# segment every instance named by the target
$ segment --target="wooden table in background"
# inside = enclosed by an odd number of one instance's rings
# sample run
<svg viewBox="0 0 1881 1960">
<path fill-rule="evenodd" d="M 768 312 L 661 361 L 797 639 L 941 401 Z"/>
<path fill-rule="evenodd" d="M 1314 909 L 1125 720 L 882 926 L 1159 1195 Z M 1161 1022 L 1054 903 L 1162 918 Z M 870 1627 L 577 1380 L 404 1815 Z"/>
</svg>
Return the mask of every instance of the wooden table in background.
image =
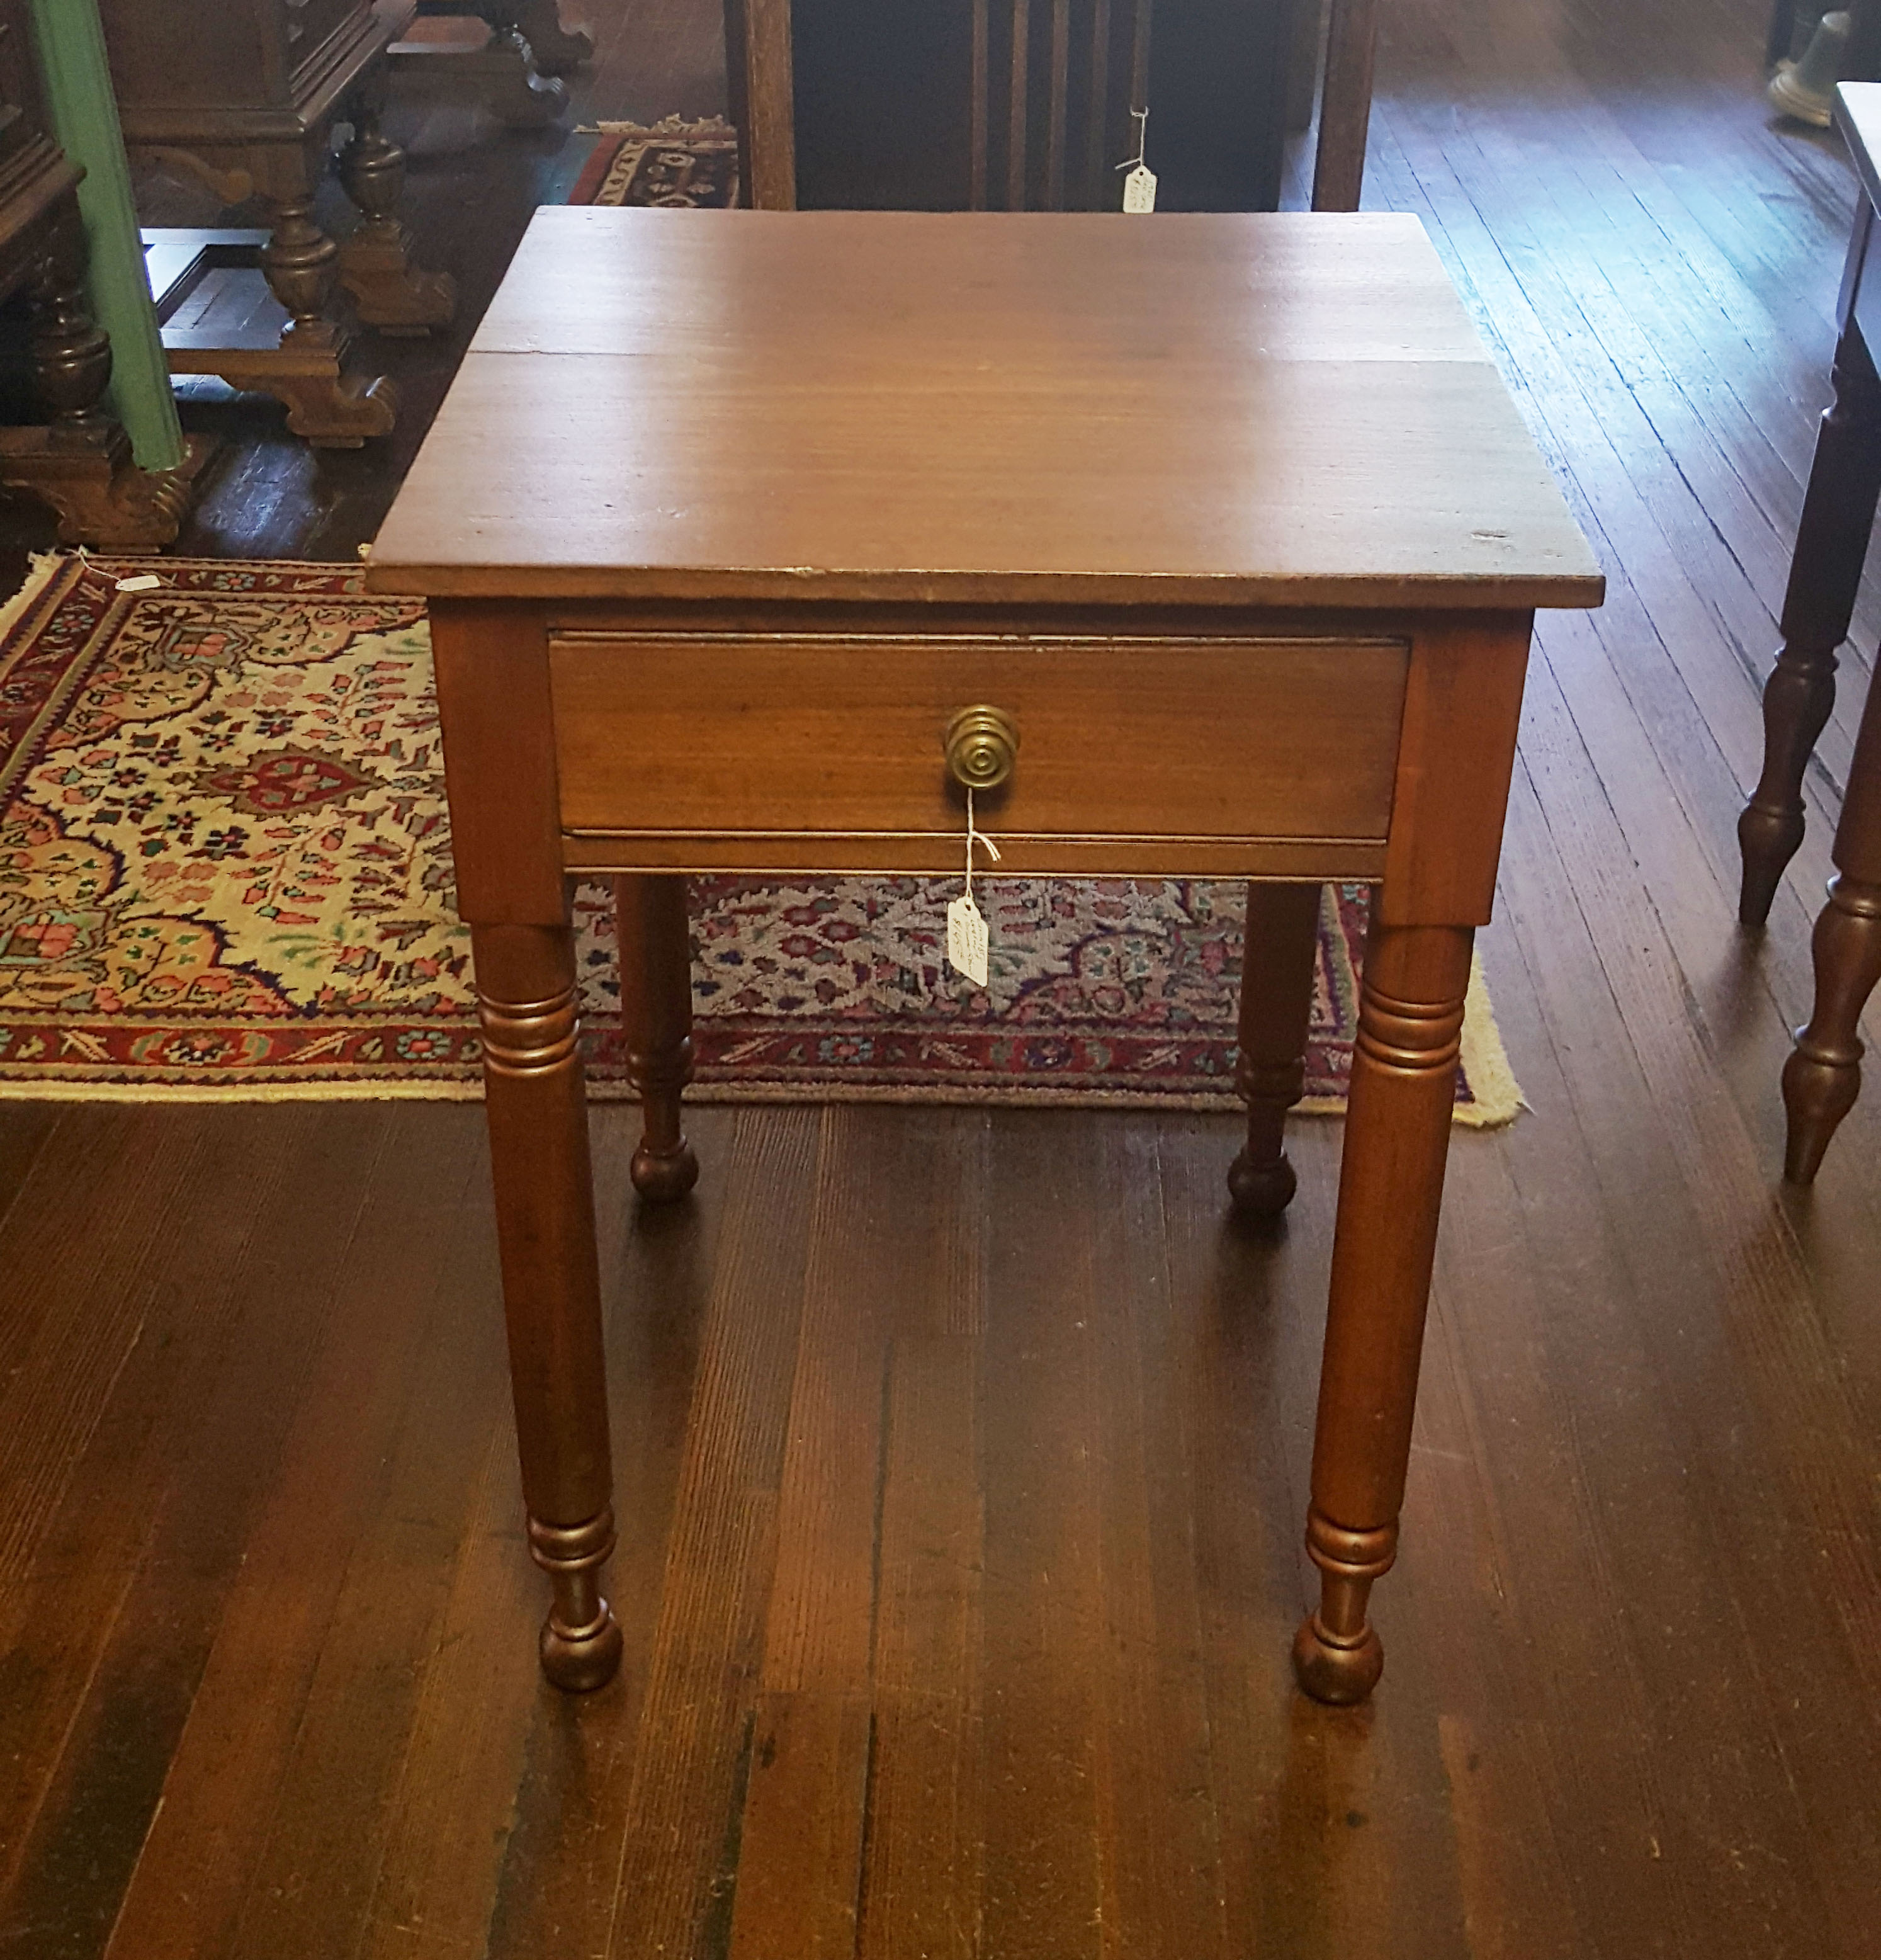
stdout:
<svg viewBox="0 0 1881 1960">
<path fill-rule="evenodd" d="M 1002 874 L 1247 877 L 1252 883 L 1240 1074 L 1250 1121 L 1230 1183 L 1247 1209 L 1275 1211 L 1292 1192 L 1280 1122 L 1298 1088 L 1320 881 L 1375 884 L 1346 1140 L 1307 1538 L 1323 1589 L 1295 1644 L 1299 1680 L 1321 1700 L 1362 1699 L 1383 1666 L 1367 1600 L 1395 1554 L 1474 928 L 1489 918 L 1533 608 L 1598 603 L 1603 581 L 1417 222 L 1408 217 L 696 213 L 583 208 L 539 212 L 376 546 L 369 583 L 431 600 L 461 912 L 472 929 L 520 1453 L 532 1550 L 554 1584 L 542 1659 L 561 1685 L 594 1687 L 614 1671 L 621 1640 L 598 1582 L 614 1538 L 593 1211 L 566 882 L 573 873 L 618 878 L 624 1001 L 648 1123 L 634 1179 L 647 1197 L 682 1195 L 695 1171 L 678 1124 L 689 1056 L 684 873 L 951 873 L 963 861 L 964 814 L 942 743 L 961 709 L 998 708 L 1017 730 L 1017 766 L 977 813 L 1002 850 Z"/>
<path fill-rule="evenodd" d="M 1765 924 L 1781 877 L 1804 836 L 1803 773 L 1835 702 L 1838 651 L 1848 636 L 1881 494 L 1881 83 L 1842 84 L 1836 117 L 1862 186 L 1837 309 L 1840 331 L 1832 375 L 1835 399 L 1821 422 L 1780 621 L 1784 641 L 1763 695 L 1766 745 L 1761 778 L 1738 819 L 1743 867 L 1740 920 L 1750 928 Z M 1881 977 L 1881 689 L 1870 682 L 1832 854 L 1837 872 L 1813 932 L 1814 1003 L 1781 1078 L 1787 1116 L 1785 1179 L 1803 1185 L 1813 1182 L 1831 1138 L 1857 1099 L 1860 1084 L 1860 1017 Z"/>
</svg>

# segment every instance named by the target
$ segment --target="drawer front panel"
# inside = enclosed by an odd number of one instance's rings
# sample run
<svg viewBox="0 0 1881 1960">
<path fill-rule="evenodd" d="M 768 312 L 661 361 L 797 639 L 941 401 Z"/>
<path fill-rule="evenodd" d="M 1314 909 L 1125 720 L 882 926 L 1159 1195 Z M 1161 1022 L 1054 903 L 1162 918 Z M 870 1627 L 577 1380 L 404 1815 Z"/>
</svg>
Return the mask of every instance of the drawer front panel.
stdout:
<svg viewBox="0 0 1881 1960">
<path fill-rule="evenodd" d="M 552 641 L 550 654 L 562 817 L 571 864 L 948 869 L 961 857 L 964 799 L 945 771 L 942 737 L 958 710 L 981 703 L 1002 708 L 1018 730 L 1018 762 L 1008 783 L 977 800 L 980 824 L 1000 842 L 1006 868 L 1265 871 L 1375 876 L 1389 822 L 1409 651 L 1403 641 L 965 639 L 570 634 Z"/>
</svg>

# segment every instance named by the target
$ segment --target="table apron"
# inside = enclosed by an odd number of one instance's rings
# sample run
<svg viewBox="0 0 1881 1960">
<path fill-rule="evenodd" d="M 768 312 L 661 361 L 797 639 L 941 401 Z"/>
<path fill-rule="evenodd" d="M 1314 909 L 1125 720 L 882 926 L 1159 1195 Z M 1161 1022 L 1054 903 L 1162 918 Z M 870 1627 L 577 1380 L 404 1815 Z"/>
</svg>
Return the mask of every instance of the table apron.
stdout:
<svg viewBox="0 0 1881 1960">
<path fill-rule="evenodd" d="M 1008 782 L 975 797 L 977 826 L 997 841 L 1006 873 L 1374 879 L 1383 873 L 1410 654 L 1405 638 L 969 637 L 594 632 L 553 636 L 548 657 L 564 856 L 571 869 L 951 872 L 964 861 L 965 797 L 944 761 L 943 737 L 957 712 L 973 705 L 999 708 L 1018 732 L 1018 756 Z"/>
</svg>

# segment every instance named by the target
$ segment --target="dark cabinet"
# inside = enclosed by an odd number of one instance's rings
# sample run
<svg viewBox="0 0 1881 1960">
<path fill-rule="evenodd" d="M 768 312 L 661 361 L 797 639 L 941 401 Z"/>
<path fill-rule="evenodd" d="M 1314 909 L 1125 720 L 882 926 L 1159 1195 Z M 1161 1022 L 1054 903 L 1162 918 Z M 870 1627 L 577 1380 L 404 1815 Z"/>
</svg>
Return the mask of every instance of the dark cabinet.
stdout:
<svg viewBox="0 0 1881 1960">
<path fill-rule="evenodd" d="M 452 282 L 413 262 L 409 237 L 398 218 L 405 158 L 378 125 L 384 56 L 415 10 L 415 0 L 100 0 L 115 91 L 127 145 L 190 171 L 228 203 L 261 199 L 272 222 L 240 264 L 229 234 L 211 234 L 217 246 L 187 254 L 188 280 L 157 294 L 173 370 L 220 374 L 235 386 L 272 392 L 288 406 L 290 427 L 319 445 L 351 447 L 392 428 L 396 406 L 389 384 L 342 371 L 347 336 L 333 310 L 336 287 L 349 292 L 361 320 L 391 332 L 424 332 L 449 322 L 455 308 Z M 354 130 L 341 158 L 342 179 L 362 219 L 343 243 L 327 237 L 313 217 L 313 196 L 326 172 L 333 125 L 345 119 Z"/>
</svg>

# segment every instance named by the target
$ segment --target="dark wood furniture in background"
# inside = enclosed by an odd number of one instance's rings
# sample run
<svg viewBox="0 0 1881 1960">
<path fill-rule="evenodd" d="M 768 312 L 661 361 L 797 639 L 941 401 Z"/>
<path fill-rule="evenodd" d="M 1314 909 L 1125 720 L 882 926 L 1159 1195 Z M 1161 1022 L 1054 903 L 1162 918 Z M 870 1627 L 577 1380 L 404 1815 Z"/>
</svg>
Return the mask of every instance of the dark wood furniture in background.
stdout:
<svg viewBox="0 0 1881 1960">
<path fill-rule="evenodd" d="M 141 549 L 173 541 L 189 504 L 190 481 L 201 466 L 203 450 L 194 446 L 183 467 L 159 472 L 138 469 L 123 429 L 99 406 L 112 371 L 110 340 L 86 311 L 82 291 L 87 249 L 75 193 L 83 174 L 49 135 L 34 55 L 31 11 L 27 0 L 0 0 L 0 301 L 24 291 L 31 298 L 28 363 L 40 402 L 52 412 L 49 425 L 0 427 L 0 482 L 29 492 L 58 511 L 62 542 Z"/>
<path fill-rule="evenodd" d="M 1150 150 L 1161 210 L 1270 211 L 1279 200 L 1296 14 L 1320 18 L 1291 0 L 725 0 L 728 75 L 749 202 L 759 208 L 1115 209 L 1122 195 L 1117 164 L 1136 152 L 1132 107 L 1151 108 Z M 1369 110 L 1376 0 L 1333 0 L 1314 204 L 1317 209 L 1357 208 Z"/>
<path fill-rule="evenodd" d="M 1832 372 L 1835 400 L 1822 419 L 1780 622 L 1784 642 L 1764 692 L 1765 749 L 1762 778 L 1738 820 L 1743 862 L 1740 921 L 1748 927 L 1764 924 L 1784 870 L 1804 835 L 1802 778 L 1834 703 L 1838 651 L 1848 635 L 1881 492 L 1881 382 L 1873 350 L 1881 345 L 1881 270 L 1875 264 L 1881 196 L 1881 83 L 1847 83 L 1838 91 L 1838 120 L 1863 186 L 1838 305 L 1840 332 Z M 1860 1016 L 1881 973 L 1881 689 L 1870 685 L 1832 855 L 1838 870 L 1814 931 L 1815 1002 L 1781 1077 L 1788 1125 L 1784 1176 L 1799 1185 L 1813 1182 L 1829 1141 L 1860 1093 Z"/>
<path fill-rule="evenodd" d="M 1279 1118 L 1298 1087 L 1314 889 L 1328 878 L 1374 883 L 1344 1158 L 1307 1542 L 1323 1586 L 1295 1647 L 1300 1682 L 1321 1700 L 1362 1699 L 1383 1666 L 1366 1600 L 1394 1558 L 1474 928 L 1489 917 L 1534 606 L 1598 603 L 1600 575 L 1417 221 L 1407 217 L 1008 215 L 667 212 L 575 207 L 539 210 L 372 553 L 368 584 L 431 600 L 460 910 L 472 929 L 503 1273 L 531 1548 L 554 1583 L 542 1659 L 559 1685 L 593 1688 L 613 1672 L 621 1638 L 598 1586 L 614 1537 L 593 1209 L 566 880 L 574 871 L 621 879 L 622 965 L 649 1125 L 636 1170 L 647 1195 L 683 1192 L 692 1173 L 678 1116 L 686 1068 L 683 876 L 690 870 L 948 873 L 962 863 L 964 824 L 946 732 L 962 708 L 999 708 L 1017 727 L 1017 766 L 979 815 L 1004 852 L 1001 871 L 1247 877 L 1297 889 L 1253 913 L 1283 944 L 1250 947 L 1250 1138 L 1236 1185 L 1257 1210 L 1285 1203 Z"/>
<path fill-rule="evenodd" d="M 385 332 L 422 333 L 450 322 L 456 304 L 452 280 L 416 266 L 398 212 L 404 155 L 379 127 L 384 53 L 411 15 L 410 0 L 103 0 L 102 11 L 126 145 L 184 167 L 230 205 L 256 196 L 268 209 L 273 228 L 249 265 L 218 269 L 224 287 L 213 342 L 166 336 L 173 372 L 218 374 L 234 386 L 272 393 L 288 406 L 289 427 L 319 446 L 352 447 L 392 428 L 396 401 L 389 383 L 345 371 L 348 334 L 332 310 L 336 285 L 348 291 L 363 321 Z M 352 234 L 337 245 L 314 221 L 313 197 L 327 170 L 331 132 L 343 119 L 353 130 L 339 160 L 342 183 L 363 216 Z"/>
<path fill-rule="evenodd" d="M 558 119 L 567 107 L 568 91 L 560 79 L 590 58 L 593 44 L 585 32 L 564 29 L 554 0 L 418 0 L 416 18 L 450 24 L 394 43 L 387 56 L 390 73 L 403 98 L 419 93 L 459 99 L 470 94 L 505 127 L 540 129 Z"/>
</svg>

